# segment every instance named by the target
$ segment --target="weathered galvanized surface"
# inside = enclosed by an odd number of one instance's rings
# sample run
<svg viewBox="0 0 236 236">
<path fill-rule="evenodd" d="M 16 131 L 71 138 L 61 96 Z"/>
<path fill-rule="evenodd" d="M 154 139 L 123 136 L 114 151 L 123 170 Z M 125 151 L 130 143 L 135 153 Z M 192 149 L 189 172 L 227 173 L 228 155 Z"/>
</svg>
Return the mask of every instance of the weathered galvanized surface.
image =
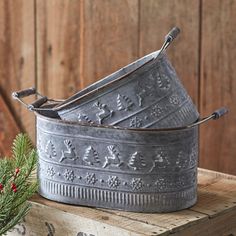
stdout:
<svg viewBox="0 0 236 236">
<path fill-rule="evenodd" d="M 40 194 L 46 198 L 61 202 L 132 211 L 143 212 L 169 212 L 191 207 L 198 199 L 196 194 L 198 153 L 198 127 L 168 130 L 143 130 L 119 129 L 104 127 L 84 125 L 80 125 L 37 115 L 37 145 L 39 153 L 39 162 L 38 175 L 40 183 Z"/>
<path fill-rule="evenodd" d="M 132 64 L 125 69 L 117 72 L 111 75 L 73 96 L 62 104 L 55 108 L 59 115 L 64 120 L 85 122 L 135 128 L 157 128 L 178 127 L 187 125 L 196 121 L 199 117 L 197 110 L 191 99 L 182 85 L 174 69 L 167 58 L 165 54 L 160 55 L 154 60 L 155 54 L 154 52 L 149 61 L 140 59 L 140 62 Z M 137 68 L 138 64 L 142 65 Z"/>
</svg>

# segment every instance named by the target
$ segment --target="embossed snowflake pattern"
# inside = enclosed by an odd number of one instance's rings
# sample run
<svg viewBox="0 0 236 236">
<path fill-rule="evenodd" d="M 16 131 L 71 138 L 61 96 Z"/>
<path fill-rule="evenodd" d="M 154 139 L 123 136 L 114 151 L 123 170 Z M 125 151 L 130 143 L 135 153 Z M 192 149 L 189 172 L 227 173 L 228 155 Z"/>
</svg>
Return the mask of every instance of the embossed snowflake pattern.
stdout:
<svg viewBox="0 0 236 236">
<path fill-rule="evenodd" d="M 187 176 L 181 176 L 181 178 L 180 176 L 178 180 L 175 185 L 176 186 L 172 186 L 174 187 L 177 188 L 175 187 L 179 188 L 183 188 L 186 184 L 186 183 L 188 180 L 189 179 L 185 177 Z"/>
<path fill-rule="evenodd" d="M 111 188 L 115 188 L 116 189 L 121 183 L 118 177 L 116 176 L 109 176 L 109 178 L 107 182 L 109 187 Z"/>
<path fill-rule="evenodd" d="M 180 103 L 180 99 L 177 95 L 173 95 L 169 98 L 169 102 L 174 105 L 178 105 Z"/>
<path fill-rule="evenodd" d="M 89 184 L 94 185 L 98 180 L 95 175 L 94 173 L 87 173 L 86 178 L 86 182 Z"/>
<path fill-rule="evenodd" d="M 66 180 L 69 181 L 73 182 L 73 181 L 75 178 L 74 172 L 75 171 L 71 170 L 66 169 L 65 173 L 63 175 Z"/>
<path fill-rule="evenodd" d="M 47 171 L 47 175 L 51 177 L 53 177 L 55 174 L 54 168 L 52 167 L 48 167 Z"/>
<path fill-rule="evenodd" d="M 177 157 L 176 161 L 175 162 L 177 168 L 187 168 L 189 164 L 189 161 L 186 155 L 183 151 L 179 151 Z"/>
<path fill-rule="evenodd" d="M 159 190 L 163 190 L 167 189 L 167 181 L 165 179 L 161 178 L 159 178 L 155 183 L 155 184 Z"/>
<path fill-rule="evenodd" d="M 163 109 L 157 104 L 152 108 L 151 113 L 151 115 L 156 117 L 160 117 L 162 115 L 163 111 Z"/>
<path fill-rule="evenodd" d="M 138 128 L 142 126 L 142 120 L 140 119 L 136 116 L 134 117 L 130 120 L 130 127 L 134 128 Z"/>
<path fill-rule="evenodd" d="M 190 158 L 189 165 L 191 166 L 195 166 L 197 163 L 197 147 L 193 147 L 191 153 L 190 154 Z"/>
<path fill-rule="evenodd" d="M 141 178 L 133 178 L 131 182 L 131 187 L 132 185 L 133 190 L 141 190 L 143 187 L 143 182 Z"/>
</svg>

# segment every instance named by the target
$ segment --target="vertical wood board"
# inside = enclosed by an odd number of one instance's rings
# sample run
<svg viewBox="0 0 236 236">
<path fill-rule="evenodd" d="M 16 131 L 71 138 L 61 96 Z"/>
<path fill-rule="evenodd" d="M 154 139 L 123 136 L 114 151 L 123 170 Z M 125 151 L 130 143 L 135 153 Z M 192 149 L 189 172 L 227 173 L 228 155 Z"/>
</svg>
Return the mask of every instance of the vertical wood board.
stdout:
<svg viewBox="0 0 236 236">
<path fill-rule="evenodd" d="M 198 101 L 199 57 L 199 14 L 200 16 L 199 0 L 148 0 L 150 1 L 141 0 L 140 7 L 140 44 L 139 42 L 140 57 L 148 53 L 159 49 L 164 41 L 164 37 L 172 27 L 177 26 L 181 29 L 181 33 L 167 49 L 167 53 L 171 62 L 175 68 L 179 76 L 196 105 Z"/>
<path fill-rule="evenodd" d="M 104 77 L 119 69 L 138 58 L 138 46 L 139 34 L 138 30 L 139 26 L 138 24 L 139 10 L 138 0 L 122 0 L 118 1 L 112 0 L 89 0 L 87 1 L 83 1 L 83 26 L 82 33 L 83 47 L 81 48 L 82 68 L 81 79 L 83 87 L 88 85 L 95 81 Z"/>
<path fill-rule="evenodd" d="M 235 78 L 236 72 L 235 62 L 236 54 L 236 49 L 235 45 L 236 39 L 236 34 L 235 30 L 236 19 L 235 15 L 236 9 L 236 1 L 232 0 L 220 1 L 222 0 L 209 0 L 202 2 L 202 33 L 201 64 L 201 79 L 200 102 L 200 110 L 202 114 L 209 114 L 214 110 L 222 106 L 226 106 L 230 109 L 230 113 L 226 116 L 218 121 L 213 121 L 206 124 L 201 127 L 201 144 L 200 165 L 205 168 L 208 168 L 232 174 L 236 174 L 235 165 L 236 167 L 236 160 L 235 156 L 236 150 L 236 108 L 235 104 L 236 98 L 236 82 Z"/>
<path fill-rule="evenodd" d="M 33 140 L 34 138 L 34 115 L 28 111 L 18 103 L 12 100 L 11 95 L 12 92 L 18 90 L 29 87 L 34 86 L 35 82 L 35 72 L 34 31 L 34 0 L 1 0 L 0 3 L 0 92 L 6 101 L 13 113 L 22 129 L 28 132 Z"/>
<path fill-rule="evenodd" d="M 37 58 L 37 86 L 39 91 L 52 98 L 66 98 L 81 88 L 81 84 L 79 79 L 80 67 L 80 35 L 81 31 L 80 24 L 80 13 L 81 15 L 80 7 L 81 1 L 61 0 L 53 0 L 49 1 L 45 0 L 36 0 L 36 26 L 37 34 L 36 32 Z"/>
</svg>

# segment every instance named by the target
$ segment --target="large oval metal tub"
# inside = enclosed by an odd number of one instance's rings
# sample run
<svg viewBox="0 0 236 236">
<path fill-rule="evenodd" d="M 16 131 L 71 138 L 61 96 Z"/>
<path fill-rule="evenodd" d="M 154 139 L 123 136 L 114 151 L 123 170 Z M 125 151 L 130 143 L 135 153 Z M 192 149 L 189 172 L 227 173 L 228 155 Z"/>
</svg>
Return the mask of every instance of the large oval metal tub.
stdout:
<svg viewBox="0 0 236 236">
<path fill-rule="evenodd" d="M 198 127 L 163 130 L 141 129 L 122 129 L 75 124 L 56 119 L 46 117 L 41 115 L 37 115 L 37 144 L 39 155 L 39 163 L 38 174 L 40 186 L 39 193 L 45 198 L 65 203 L 125 210 L 139 212 L 172 212 L 190 207 L 197 201 L 197 174 L 198 152 Z"/>
</svg>

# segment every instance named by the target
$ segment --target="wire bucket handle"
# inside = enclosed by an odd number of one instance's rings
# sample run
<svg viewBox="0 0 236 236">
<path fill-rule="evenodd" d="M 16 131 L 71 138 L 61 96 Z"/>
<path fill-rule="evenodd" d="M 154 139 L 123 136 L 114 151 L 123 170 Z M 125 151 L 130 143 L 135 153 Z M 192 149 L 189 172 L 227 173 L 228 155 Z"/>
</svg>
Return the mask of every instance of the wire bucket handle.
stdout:
<svg viewBox="0 0 236 236">
<path fill-rule="evenodd" d="M 192 127 L 200 125 L 212 119 L 215 120 L 219 119 L 220 118 L 229 112 L 228 108 L 224 107 L 222 107 L 216 110 L 210 115 L 201 119 L 196 122 L 192 124 L 187 126 L 188 128 L 192 128 Z"/>
</svg>

